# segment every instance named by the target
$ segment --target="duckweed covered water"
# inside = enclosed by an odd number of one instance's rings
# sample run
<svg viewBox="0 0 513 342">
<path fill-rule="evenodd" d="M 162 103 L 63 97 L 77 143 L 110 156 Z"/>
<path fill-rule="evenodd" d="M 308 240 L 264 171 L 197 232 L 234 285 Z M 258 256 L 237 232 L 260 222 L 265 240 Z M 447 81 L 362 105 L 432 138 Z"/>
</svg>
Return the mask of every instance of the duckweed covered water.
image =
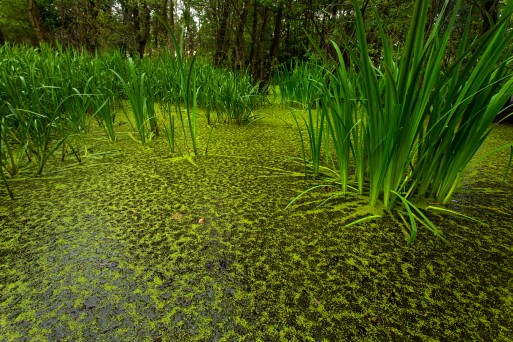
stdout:
<svg viewBox="0 0 513 342">
<path fill-rule="evenodd" d="M 443 231 L 447 244 L 422 228 L 414 245 L 408 245 L 399 215 L 390 213 L 382 219 L 343 229 L 344 224 L 373 213 L 364 197 L 339 198 L 318 209 L 312 200 L 329 196 L 323 191 L 316 192 L 285 211 L 286 204 L 302 191 L 321 181 L 298 176 L 296 168 L 283 160 L 298 153 L 298 140 L 287 112 L 272 107 L 260 113 L 266 117 L 246 127 L 217 125 L 213 131 L 207 155 L 189 159 L 169 157 L 165 146 L 157 142 L 153 148 L 142 147 L 121 131 L 117 144 L 109 143 L 99 128 L 87 136 L 88 154 L 83 163 L 53 161 L 40 179 L 21 175 L 10 183 L 18 199 L 11 201 L 3 187 L 0 192 L 0 340 L 211 341 L 244 341 L 431 340 L 510 340 L 513 336 L 513 180 L 500 184 L 508 156 L 502 153 L 480 163 L 469 172 L 449 208 L 483 221 L 485 225 L 449 215 L 429 215 Z M 482 151 L 513 139 L 513 127 L 500 126 Z M 207 129 L 203 127 L 201 144 L 206 145 Z M 128 125 L 116 127 L 128 130 Z"/>
</svg>

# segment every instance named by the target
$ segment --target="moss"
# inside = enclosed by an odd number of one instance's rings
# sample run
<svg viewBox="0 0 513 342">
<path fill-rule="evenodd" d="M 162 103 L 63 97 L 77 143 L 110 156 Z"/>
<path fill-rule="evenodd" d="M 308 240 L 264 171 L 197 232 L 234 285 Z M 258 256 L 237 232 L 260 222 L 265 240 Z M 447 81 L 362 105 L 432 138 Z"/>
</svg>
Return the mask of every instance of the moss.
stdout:
<svg viewBox="0 0 513 342">
<path fill-rule="evenodd" d="M 507 153 L 498 154 L 470 169 L 450 207 L 488 224 L 484 225 L 453 216 L 433 214 L 429 216 L 443 230 L 447 244 L 422 229 L 414 245 L 408 245 L 398 220 L 392 215 L 347 229 L 341 228 L 353 220 L 382 211 L 367 206 L 365 197 L 339 197 L 317 209 L 318 201 L 331 193 L 316 191 L 284 211 L 291 198 L 320 181 L 296 176 L 298 170 L 283 161 L 300 150 L 287 112 L 272 107 L 261 113 L 267 117 L 246 127 L 215 126 L 207 155 L 193 158 L 194 163 L 168 155 L 163 140 L 158 140 L 151 149 L 142 147 L 121 131 L 115 145 L 102 138 L 103 131 L 94 129 L 86 139 L 90 153 L 79 166 L 69 159 L 63 164 L 55 156 L 42 178 L 21 177 L 11 183 L 18 197 L 13 203 L 3 191 L 0 200 L 0 295 L 0 328 L 3 340 L 145 340 L 149 341 L 266 340 L 332 341 L 337 340 L 430 340 L 434 339 L 505 340 L 513 336 L 513 247 L 513 208 L 511 180 L 501 185 Z M 500 126 L 480 153 L 512 139 L 512 127 Z M 200 125 L 200 146 L 206 146 L 207 129 Z"/>
</svg>

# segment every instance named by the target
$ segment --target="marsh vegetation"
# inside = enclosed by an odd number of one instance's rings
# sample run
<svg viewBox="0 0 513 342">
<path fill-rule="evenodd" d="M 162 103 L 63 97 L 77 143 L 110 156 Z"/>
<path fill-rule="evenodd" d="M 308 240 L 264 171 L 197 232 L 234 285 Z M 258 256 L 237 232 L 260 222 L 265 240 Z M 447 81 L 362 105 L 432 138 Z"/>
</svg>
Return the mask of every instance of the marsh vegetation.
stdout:
<svg viewBox="0 0 513 342">
<path fill-rule="evenodd" d="M 455 54 L 450 53 L 462 3 L 442 8 L 431 23 L 428 2 L 416 1 L 404 45 L 395 45 L 375 12 L 375 27 L 379 37 L 380 59 L 369 49 L 367 28 L 360 7 L 355 3 L 355 38 L 342 45 L 331 41 L 331 55 L 310 36 L 316 58 L 296 59 L 275 68 L 272 77 L 256 80 L 253 70 L 228 69 L 188 52 L 186 35 L 175 35 L 165 18 L 159 18 L 175 48 L 144 59 L 118 51 L 98 53 L 44 44 L 34 47 L 6 44 L 0 47 L 0 170 L 3 186 L 0 191 L 0 330 L 6 340 L 341 340 L 393 340 L 428 339 L 503 340 L 513 337 L 513 249 L 513 188 L 512 183 L 513 127 L 494 121 L 513 94 L 511 59 L 513 1 L 507 4 L 483 35 L 473 37 L 471 15 L 462 30 Z"/>
</svg>

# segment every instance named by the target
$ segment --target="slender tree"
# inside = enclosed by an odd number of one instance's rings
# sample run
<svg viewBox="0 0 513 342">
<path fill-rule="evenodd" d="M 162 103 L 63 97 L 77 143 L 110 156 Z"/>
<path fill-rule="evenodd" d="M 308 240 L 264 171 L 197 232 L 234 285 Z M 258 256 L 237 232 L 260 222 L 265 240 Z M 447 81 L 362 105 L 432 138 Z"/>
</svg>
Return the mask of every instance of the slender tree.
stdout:
<svg viewBox="0 0 513 342">
<path fill-rule="evenodd" d="M 41 13 L 39 6 L 35 0 L 28 0 L 28 16 L 32 27 L 36 36 L 38 42 L 42 42 L 47 41 L 47 34 L 42 20 Z"/>
</svg>

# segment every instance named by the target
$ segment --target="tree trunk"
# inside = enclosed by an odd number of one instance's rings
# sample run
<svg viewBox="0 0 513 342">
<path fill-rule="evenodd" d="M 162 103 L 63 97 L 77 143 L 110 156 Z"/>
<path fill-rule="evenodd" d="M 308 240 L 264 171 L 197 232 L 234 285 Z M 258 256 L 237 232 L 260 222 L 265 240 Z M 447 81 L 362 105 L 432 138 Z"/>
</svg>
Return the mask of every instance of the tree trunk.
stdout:
<svg viewBox="0 0 513 342">
<path fill-rule="evenodd" d="M 262 16 L 262 21 L 257 46 L 258 44 L 258 50 L 256 67 L 254 71 L 254 77 L 255 79 L 263 81 L 265 77 L 265 69 L 267 64 L 265 60 L 265 48 L 267 28 L 268 24 L 269 10 L 267 6 L 264 6 L 264 10 Z M 263 84 L 260 85 L 263 86 Z"/>
<path fill-rule="evenodd" d="M 175 33 L 175 6 L 174 1 L 176 0 L 170 0 L 169 3 L 169 16 L 168 23 L 174 35 Z M 168 43 L 171 49 L 174 49 L 174 46 L 171 38 L 169 34 L 169 36 Z"/>
<path fill-rule="evenodd" d="M 95 0 L 89 0 L 89 6 L 90 18 L 87 19 L 90 21 L 87 26 L 89 28 L 89 32 L 87 36 L 87 46 L 88 50 L 92 53 L 96 51 L 98 43 L 98 24 L 97 20 L 99 13 L 99 11 Z"/>
<path fill-rule="evenodd" d="M 131 9 L 131 18 L 128 19 L 132 21 L 133 27 L 133 35 L 131 38 L 130 54 L 132 58 L 136 58 L 136 52 L 140 51 L 139 50 L 139 46 L 138 45 L 139 41 L 139 37 L 141 29 L 140 15 L 139 6 L 135 3 Z"/>
<path fill-rule="evenodd" d="M 150 30 L 151 16 L 149 7 L 147 4 L 143 4 L 142 7 L 143 14 L 142 21 L 143 27 L 139 29 L 138 34 L 138 51 L 140 58 L 144 57 L 145 48 L 150 35 Z"/>
<path fill-rule="evenodd" d="M 226 61 L 227 57 L 227 43 L 228 39 L 227 34 L 227 30 L 229 18 L 229 5 L 226 1 L 222 1 L 222 16 L 220 22 L 221 22 L 219 30 L 216 39 L 216 48 L 215 63 L 218 65 L 222 65 Z"/>
<path fill-rule="evenodd" d="M 163 0 L 162 7 L 162 18 L 165 23 L 169 23 L 168 16 L 168 0 Z M 167 37 L 168 45 L 170 42 L 170 36 L 166 29 L 164 25 L 160 25 L 162 28 L 162 32 L 163 32 L 165 37 Z"/>
<path fill-rule="evenodd" d="M 174 47 L 173 42 L 171 37 L 171 33 L 174 34 L 174 0 L 163 0 L 162 7 L 162 18 L 169 26 L 172 32 L 168 32 L 164 27 L 163 30 L 164 35 L 166 38 L 168 47 L 174 51 Z"/>
<path fill-rule="evenodd" d="M 242 12 L 239 18 L 239 21 L 237 27 L 235 43 L 235 49 L 236 59 L 235 64 L 236 68 L 242 69 L 245 58 L 244 37 L 243 38 L 245 24 L 248 14 L 249 0 L 245 0 L 243 4 Z"/>
<path fill-rule="evenodd" d="M 267 84 L 270 78 L 273 67 L 276 59 L 278 55 L 280 41 L 282 28 L 283 15 L 283 11 L 284 5 L 281 1 L 277 10 L 275 17 L 275 21 L 273 37 L 271 44 L 270 53 L 268 61 L 268 65 L 265 66 L 265 70 L 263 78 L 263 85 Z"/>
<path fill-rule="evenodd" d="M 4 33 L 1 27 L 0 28 L 0 45 L 6 44 L 5 43 L 6 41 Z"/>
<path fill-rule="evenodd" d="M 47 41 L 47 37 L 45 29 L 43 24 L 41 15 L 40 10 L 35 0 L 28 0 L 28 14 L 30 23 L 33 29 L 36 36 L 38 42 L 43 42 Z"/>
<path fill-rule="evenodd" d="M 189 54 L 193 53 L 194 49 L 194 37 L 192 27 L 193 29 L 193 21 L 190 0 L 182 0 L 184 8 L 183 11 L 183 19 L 185 28 L 184 49 L 184 53 Z"/>
<path fill-rule="evenodd" d="M 323 38 L 324 50 L 327 56 L 331 56 L 331 58 L 336 59 L 337 55 L 336 51 L 331 43 L 330 38 L 332 37 L 334 30 L 333 24 L 336 20 L 339 10 L 338 5 L 333 3 L 331 10 L 330 17 L 327 22 L 323 29 L 323 34 L 324 34 Z"/>
<path fill-rule="evenodd" d="M 252 24 L 251 35 L 252 39 L 251 41 L 250 52 L 247 65 L 251 65 L 251 71 L 253 72 L 255 68 L 255 61 L 254 54 L 255 56 L 256 37 L 257 33 L 258 17 L 258 5 L 257 0 L 254 0 L 253 3 Z"/>
</svg>

